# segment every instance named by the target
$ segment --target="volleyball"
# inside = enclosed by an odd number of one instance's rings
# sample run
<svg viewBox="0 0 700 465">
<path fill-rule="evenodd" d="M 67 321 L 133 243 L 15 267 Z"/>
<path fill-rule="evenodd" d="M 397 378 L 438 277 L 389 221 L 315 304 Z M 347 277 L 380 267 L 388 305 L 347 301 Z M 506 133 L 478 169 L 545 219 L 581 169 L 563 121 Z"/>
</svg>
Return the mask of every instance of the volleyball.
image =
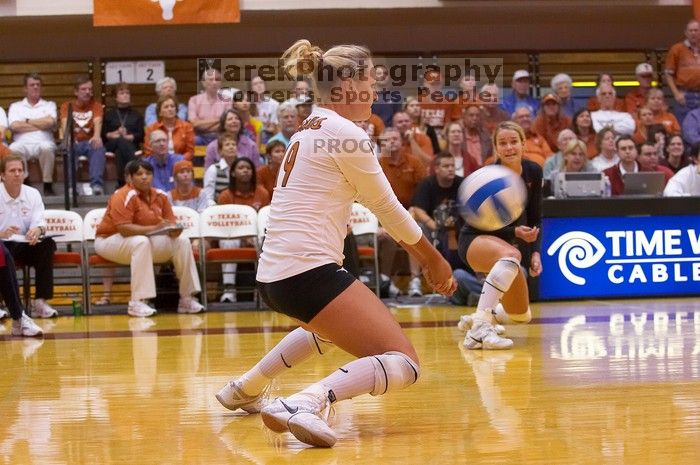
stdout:
<svg viewBox="0 0 700 465">
<path fill-rule="evenodd" d="M 527 198 L 527 190 L 522 178 L 512 170 L 499 165 L 490 165 L 481 168 L 470 175 L 463 181 L 458 191 L 458 197 L 461 215 L 467 223 L 477 229 L 484 231 L 493 231 L 505 227 L 514 221 L 522 214 Z"/>
</svg>

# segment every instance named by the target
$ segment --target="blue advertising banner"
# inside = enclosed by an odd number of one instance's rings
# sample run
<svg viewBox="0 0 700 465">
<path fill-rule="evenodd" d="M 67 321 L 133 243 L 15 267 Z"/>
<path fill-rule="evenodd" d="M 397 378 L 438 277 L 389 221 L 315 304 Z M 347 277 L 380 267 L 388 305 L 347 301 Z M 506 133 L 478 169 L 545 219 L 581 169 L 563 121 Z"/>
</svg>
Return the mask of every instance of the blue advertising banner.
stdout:
<svg viewBox="0 0 700 465">
<path fill-rule="evenodd" d="M 627 296 L 700 295 L 700 216 L 683 216 L 612 217 L 556 218 L 543 218 L 542 230 L 543 235 L 541 254 L 543 269 L 540 281 L 540 299 L 558 299 Z"/>
</svg>

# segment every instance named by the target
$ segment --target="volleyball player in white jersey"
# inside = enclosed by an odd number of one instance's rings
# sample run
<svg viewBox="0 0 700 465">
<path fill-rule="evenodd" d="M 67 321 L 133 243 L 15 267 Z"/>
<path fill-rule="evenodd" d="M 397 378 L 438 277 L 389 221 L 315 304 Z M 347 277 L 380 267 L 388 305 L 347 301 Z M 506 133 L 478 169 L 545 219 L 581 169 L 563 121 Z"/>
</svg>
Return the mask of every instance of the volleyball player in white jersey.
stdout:
<svg viewBox="0 0 700 465">
<path fill-rule="evenodd" d="M 299 65 L 305 65 L 320 103 L 292 137 L 279 173 L 272 202 L 267 232 L 258 268 L 257 283 L 262 297 L 272 309 L 296 319 L 301 326 L 286 336 L 248 372 L 224 386 L 215 397 L 230 410 L 240 408 L 250 413 L 261 411 L 264 424 L 275 432 L 289 431 L 301 441 L 315 446 L 330 447 L 336 442 L 336 435 L 326 422 L 329 404 L 364 394 L 379 395 L 414 384 L 419 375 L 418 358 L 414 348 L 390 312 L 372 292 L 341 267 L 343 245 L 353 201 L 357 200 L 374 212 L 388 232 L 423 265 L 425 277 L 438 293 L 453 294 L 455 287 L 449 265 L 422 234 L 420 228 L 398 201 L 380 167 L 367 134 L 352 122 L 369 119 L 375 94 L 370 51 L 355 45 L 338 45 L 325 52 L 303 39 L 291 46 L 282 57 L 291 75 L 298 74 Z M 315 354 L 323 354 L 334 345 L 359 358 L 288 398 L 278 398 L 263 407 L 264 395 L 272 379 Z M 333 71 L 334 80 L 316 81 L 318 67 Z"/>
</svg>

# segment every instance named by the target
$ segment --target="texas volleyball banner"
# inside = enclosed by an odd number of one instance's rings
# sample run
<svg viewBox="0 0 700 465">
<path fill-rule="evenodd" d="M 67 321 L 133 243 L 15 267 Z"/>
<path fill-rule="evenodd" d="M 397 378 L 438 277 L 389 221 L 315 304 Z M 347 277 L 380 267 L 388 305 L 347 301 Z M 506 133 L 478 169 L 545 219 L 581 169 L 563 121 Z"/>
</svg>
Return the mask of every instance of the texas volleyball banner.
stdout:
<svg viewBox="0 0 700 465">
<path fill-rule="evenodd" d="M 163 25 L 176 24 L 236 23 L 240 22 L 240 13 L 239 0 L 94 0 L 93 26 L 100 26 Z"/>
</svg>

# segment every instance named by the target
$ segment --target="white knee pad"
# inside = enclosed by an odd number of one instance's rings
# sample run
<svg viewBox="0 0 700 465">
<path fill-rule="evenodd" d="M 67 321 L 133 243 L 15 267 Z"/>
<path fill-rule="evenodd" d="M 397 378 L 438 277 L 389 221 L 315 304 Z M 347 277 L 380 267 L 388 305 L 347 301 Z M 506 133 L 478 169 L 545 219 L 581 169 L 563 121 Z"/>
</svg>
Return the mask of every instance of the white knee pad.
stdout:
<svg viewBox="0 0 700 465">
<path fill-rule="evenodd" d="M 316 334 L 306 330 L 306 334 L 308 342 L 311 347 L 318 352 L 319 355 L 323 355 L 336 346 L 330 341 L 322 338 Z"/>
<path fill-rule="evenodd" d="M 393 351 L 370 357 L 373 364 L 375 377 L 374 388 L 370 393 L 372 396 L 382 395 L 390 391 L 402 389 L 415 383 L 419 377 L 420 369 L 418 365 L 409 357 L 401 352 Z"/>
<path fill-rule="evenodd" d="M 504 294 L 508 290 L 520 270 L 520 262 L 516 259 L 512 257 L 505 257 L 498 260 L 494 265 L 486 278 L 486 282 Z"/>
</svg>

